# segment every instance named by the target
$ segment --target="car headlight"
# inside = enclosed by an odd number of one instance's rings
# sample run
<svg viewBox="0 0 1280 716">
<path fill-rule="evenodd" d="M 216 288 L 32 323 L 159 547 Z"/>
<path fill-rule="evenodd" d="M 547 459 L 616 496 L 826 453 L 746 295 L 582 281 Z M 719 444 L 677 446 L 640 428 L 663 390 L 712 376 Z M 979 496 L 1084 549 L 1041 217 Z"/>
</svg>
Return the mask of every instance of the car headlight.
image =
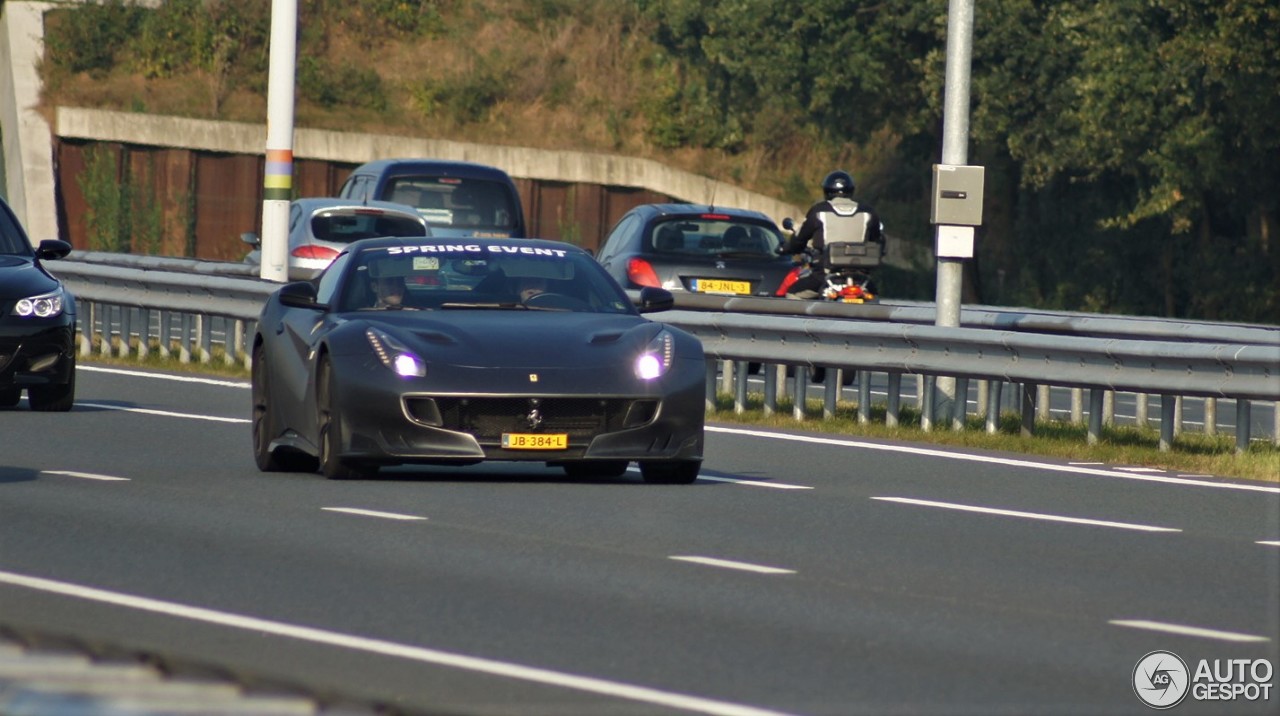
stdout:
<svg viewBox="0 0 1280 716">
<path fill-rule="evenodd" d="M 366 335 L 375 353 L 383 364 L 401 377 L 424 377 L 426 369 L 425 363 L 422 359 L 401 343 L 383 331 L 373 328 L 367 328 Z"/>
<path fill-rule="evenodd" d="M 635 366 L 636 375 L 643 380 L 652 380 L 664 375 L 673 363 L 674 345 L 674 337 L 670 332 L 664 329 L 657 334 L 649 343 L 636 361 Z"/>
<path fill-rule="evenodd" d="M 24 317 L 50 318 L 58 316 L 63 312 L 64 302 L 64 290 L 60 287 L 54 291 L 46 294 L 21 299 L 16 304 L 13 310 L 13 315 Z"/>
</svg>

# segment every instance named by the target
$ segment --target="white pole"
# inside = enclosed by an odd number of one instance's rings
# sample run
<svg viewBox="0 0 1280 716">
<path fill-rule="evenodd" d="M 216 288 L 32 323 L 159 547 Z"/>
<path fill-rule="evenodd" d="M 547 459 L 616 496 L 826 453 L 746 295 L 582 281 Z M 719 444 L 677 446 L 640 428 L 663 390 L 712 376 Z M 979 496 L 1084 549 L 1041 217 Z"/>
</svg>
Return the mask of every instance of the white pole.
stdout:
<svg viewBox="0 0 1280 716">
<path fill-rule="evenodd" d="M 969 126 L 970 78 L 974 8 L 974 0 L 950 0 L 949 5 L 946 56 L 942 160 L 944 164 L 963 165 L 967 163 Z M 936 300 L 937 312 L 934 325 L 946 327 L 960 326 L 963 261 L 955 258 L 939 257 L 937 261 Z M 955 378 L 940 375 L 937 380 L 938 403 L 935 417 L 944 421 L 952 414 L 957 400 Z"/>
<path fill-rule="evenodd" d="M 296 64 L 297 0 L 272 0 L 272 14 L 269 61 L 266 157 L 264 177 L 264 191 L 260 278 L 278 282 L 287 281 L 289 203 L 292 197 L 294 110 L 294 89 Z"/>
</svg>

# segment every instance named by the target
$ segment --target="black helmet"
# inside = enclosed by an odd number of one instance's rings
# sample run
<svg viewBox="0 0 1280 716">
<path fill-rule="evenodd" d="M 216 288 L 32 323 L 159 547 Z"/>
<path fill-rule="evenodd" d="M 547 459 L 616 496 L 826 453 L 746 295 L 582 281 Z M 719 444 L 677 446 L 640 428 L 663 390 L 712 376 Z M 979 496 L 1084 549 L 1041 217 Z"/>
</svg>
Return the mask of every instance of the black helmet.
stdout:
<svg viewBox="0 0 1280 716">
<path fill-rule="evenodd" d="M 823 182 L 822 186 L 825 198 L 829 200 L 838 196 L 850 198 L 853 196 L 855 189 L 855 184 L 853 179 L 850 174 L 842 170 L 836 170 L 827 175 Z"/>
</svg>

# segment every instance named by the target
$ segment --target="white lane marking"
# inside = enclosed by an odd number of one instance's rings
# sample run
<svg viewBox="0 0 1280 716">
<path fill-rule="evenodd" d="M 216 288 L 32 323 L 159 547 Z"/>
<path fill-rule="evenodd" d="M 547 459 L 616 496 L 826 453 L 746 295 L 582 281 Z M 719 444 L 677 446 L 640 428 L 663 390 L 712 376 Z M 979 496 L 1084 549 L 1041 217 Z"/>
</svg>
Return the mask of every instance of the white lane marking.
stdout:
<svg viewBox="0 0 1280 716">
<path fill-rule="evenodd" d="M 96 372 L 138 377 L 152 378 L 172 381 L 205 384 L 226 387 L 233 387 L 247 389 L 252 385 L 246 381 L 232 381 L 193 376 L 183 376 L 104 367 L 81 364 L 76 367 L 78 371 Z"/>
<path fill-rule="evenodd" d="M 814 489 L 810 486 L 806 486 L 790 484 L 732 478 L 716 477 L 703 475 L 699 475 L 698 479 L 711 481 L 740 484 L 742 485 L 780 489 L 805 490 Z"/>
<path fill-rule="evenodd" d="M 1258 541 L 1257 544 L 1267 546 L 1271 546 L 1280 547 L 1280 541 Z"/>
<path fill-rule="evenodd" d="M 802 490 L 813 489 L 813 487 L 790 484 L 748 480 L 736 478 L 716 477 L 704 475 L 699 475 L 697 479 L 711 481 L 740 484 L 749 486 L 764 487 L 778 489 L 798 489 Z M 627 471 L 633 473 L 640 474 L 640 469 L 631 466 Z"/>
<path fill-rule="evenodd" d="M 252 422 L 248 419 L 200 415 L 150 409 L 125 407 L 114 405 L 77 402 L 76 405 L 99 409 L 112 410 L 167 417 L 171 417 L 237 424 L 247 424 Z"/>
<path fill-rule="evenodd" d="M 1099 462 L 1070 462 L 1069 465 L 1078 466 L 1095 466 L 1104 465 L 1107 463 Z"/>
<path fill-rule="evenodd" d="M 326 511 L 381 518 L 397 520 L 426 520 L 426 517 L 377 511 L 354 508 L 325 507 L 321 510 Z"/>
<path fill-rule="evenodd" d="M 902 445 L 882 444 L 861 441 L 789 434 L 711 425 L 706 425 L 705 431 L 824 445 L 923 455 L 940 458 L 1036 469 L 1040 470 L 1165 483 L 1182 485 L 1280 494 L 1280 487 L 1183 479 L 1164 476 L 1144 475 L 1076 466 L 953 452 Z"/>
<path fill-rule="evenodd" d="M 740 570 L 766 574 L 796 574 L 795 570 L 771 567 L 747 563 L 696 556 L 687 556 L 671 555 L 670 559 L 724 568 Z"/>
<path fill-rule="evenodd" d="M 1119 626 L 1156 631 L 1168 633 L 1235 642 L 1263 642 L 1271 640 L 1267 637 L 1231 632 L 1144 620 L 1112 620 L 1108 623 Z"/>
<path fill-rule="evenodd" d="M 898 497 L 871 497 L 876 500 L 981 513 L 1058 522 L 1155 532 L 1182 532 L 1180 529 L 1087 519 L 991 508 Z"/>
<path fill-rule="evenodd" d="M 0 571 L 0 583 L 76 598 L 257 633 L 262 633 L 382 655 L 592 693 L 716 716 L 787 716 L 780 712 L 601 679 L 387 641 L 356 636 L 109 591 L 63 582 Z"/>
<path fill-rule="evenodd" d="M 67 471 L 41 470 L 43 474 L 59 475 L 85 479 L 104 481 L 130 481 L 130 478 L 118 477 L 97 474 Z"/>
<path fill-rule="evenodd" d="M 1117 470 L 1126 472 L 1150 474 L 1162 473 L 1167 472 L 1163 469 L 1140 467 L 1118 467 Z"/>
</svg>

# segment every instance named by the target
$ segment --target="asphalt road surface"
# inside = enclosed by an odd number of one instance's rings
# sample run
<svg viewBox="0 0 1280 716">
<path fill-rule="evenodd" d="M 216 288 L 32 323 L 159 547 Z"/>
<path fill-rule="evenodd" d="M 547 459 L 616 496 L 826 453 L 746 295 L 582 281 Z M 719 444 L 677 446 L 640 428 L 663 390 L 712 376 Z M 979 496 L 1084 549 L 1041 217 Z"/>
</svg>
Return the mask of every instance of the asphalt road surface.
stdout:
<svg viewBox="0 0 1280 716">
<path fill-rule="evenodd" d="M 1154 650 L 1175 653 L 1187 666 L 1280 663 L 1280 488 L 1271 484 L 823 436 L 710 424 L 702 478 L 690 486 L 646 486 L 634 472 L 617 479 L 571 481 L 559 470 L 539 467 L 397 468 L 367 482 L 329 482 L 317 475 L 261 474 L 251 460 L 246 383 L 81 366 L 76 407 L 66 415 L 0 410 L 0 627 L 49 631 L 218 666 L 241 678 L 276 680 L 420 714 L 674 714 L 1150 714 L 1134 685 L 1143 676 L 1148 693 L 1166 669 L 1134 670 Z M 1206 701 L 1188 693 L 1177 714 L 1275 714 L 1280 708 L 1273 667 L 1268 698 Z"/>
</svg>

